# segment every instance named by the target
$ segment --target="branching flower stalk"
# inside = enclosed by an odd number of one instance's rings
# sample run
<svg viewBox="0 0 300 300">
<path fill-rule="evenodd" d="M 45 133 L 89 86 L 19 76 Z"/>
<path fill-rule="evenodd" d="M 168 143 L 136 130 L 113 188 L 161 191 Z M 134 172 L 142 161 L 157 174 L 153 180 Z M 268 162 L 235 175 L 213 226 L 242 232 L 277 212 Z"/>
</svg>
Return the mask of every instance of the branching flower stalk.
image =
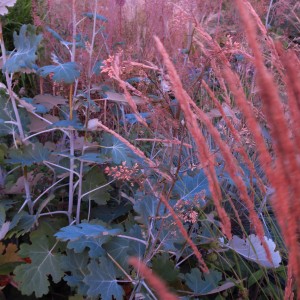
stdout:
<svg viewBox="0 0 300 300">
<path fill-rule="evenodd" d="M 9 75 L 8 71 L 6 69 L 5 73 L 5 77 L 7 86 L 7 90 L 11 101 L 15 116 L 16 120 L 16 124 L 19 132 L 20 138 L 22 142 L 25 140 L 25 136 L 21 120 L 17 106 L 16 99 L 14 95 L 14 93 L 12 89 L 12 83 L 11 78 Z M 26 197 L 25 202 L 28 206 L 28 207 L 30 214 L 33 214 L 33 205 L 31 197 L 30 187 L 27 175 L 27 167 L 25 166 L 21 169 L 23 170 L 24 182 L 24 186 Z M 3 29 L 1 19 L 0 22 L 0 39 L 2 55 L 3 67 L 7 61 L 6 56 L 6 50 L 3 38 Z"/>
</svg>

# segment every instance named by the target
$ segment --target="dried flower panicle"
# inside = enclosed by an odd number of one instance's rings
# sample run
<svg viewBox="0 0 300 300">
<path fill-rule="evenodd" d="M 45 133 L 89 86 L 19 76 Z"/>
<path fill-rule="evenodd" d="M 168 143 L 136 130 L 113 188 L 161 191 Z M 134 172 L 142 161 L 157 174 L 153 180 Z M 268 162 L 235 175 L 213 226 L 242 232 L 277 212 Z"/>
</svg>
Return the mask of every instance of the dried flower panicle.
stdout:
<svg viewBox="0 0 300 300">
<path fill-rule="evenodd" d="M 126 161 L 123 161 L 121 165 L 112 167 L 107 166 L 104 171 L 108 175 L 113 177 L 114 179 L 122 181 L 130 181 L 132 186 L 133 186 L 134 182 L 141 184 L 143 180 L 144 179 L 139 176 L 138 176 L 140 169 L 137 163 L 135 163 L 131 168 L 127 166 L 126 165 Z"/>
<path fill-rule="evenodd" d="M 196 194 L 193 199 L 189 199 L 185 200 L 182 199 L 178 200 L 174 208 L 175 211 L 180 219 L 184 223 L 188 223 L 195 224 L 198 220 L 198 218 L 199 214 L 197 210 L 202 207 L 203 207 L 203 201 L 205 204 L 205 190 L 202 190 L 202 191 Z"/>
<path fill-rule="evenodd" d="M 109 55 L 109 59 L 108 57 L 107 59 L 103 61 L 103 65 L 101 69 L 101 73 L 107 73 L 107 74 L 111 79 L 114 75 L 114 72 L 113 67 L 114 57 L 113 55 Z"/>
</svg>

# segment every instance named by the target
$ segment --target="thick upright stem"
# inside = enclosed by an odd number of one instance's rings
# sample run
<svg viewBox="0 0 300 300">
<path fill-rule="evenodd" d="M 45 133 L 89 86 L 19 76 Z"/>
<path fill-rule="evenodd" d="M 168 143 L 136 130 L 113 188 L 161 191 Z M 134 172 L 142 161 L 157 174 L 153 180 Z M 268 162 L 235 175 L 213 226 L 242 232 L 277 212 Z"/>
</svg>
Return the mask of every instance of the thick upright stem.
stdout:
<svg viewBox="0 0 300 300">
<path fill-rule="evenodd" d="M 74 169 L 75 165 L 74 160 L 74 133 L 71 129 L 69 137 L 70 147 L 70 165 L 69 186 L 69 195 L 68 210 L 68 214 L 69 222 L 71 223 L 72 221 L 74 197 Z M 76 25 L 77 27 L 76 20 L 76 1 L 72 0 L 72 17 L 73 29 L 72 36 L 73 34 L 72 43 L 71 61 L 73 62 L 75 61 L 76 47 L 76 39 L 75 41 L 76 33 Z M 73 117 L 73 107 L 72 102 L 73 104 L 73 85 L 71 85 L 70 90 L 69 100 L 70 106 L 70 119 L 74 118 Z"/>
<path fill-rule="evenodd" d="M 90 100 L 91 94 L 91 87 L 92 69 L 92 65 L 93 51 L 95 42 L 96 30 L 96 24 L 97 18 L 96 20 L 97 8 L 98 0 L 94 0 L 94 13 L 93 26 L 92 37 L 89 52 L 88 73 L 88 81 L 87 88 L 88 100 Z M 83 162 L 81 162 L 80 167 L 80 175 L 78 188 L 78 192 L 76 216 L 76 223 L 79 224 L 80 220 L 81 203 L 82 199 L 82 188 L 83 166 Z M 89 118 L 90 105 L 88 101 L 88 106 L 87 110 L 85 123 L 85 127 L 87 127 L 88 122 Z M 83 145 L 82 154 L 83 156 L 85 147 L 85 143 Z M 87 139 L 85 138 L 84 142 Z"/>
<path fill-rule="evenodd" d="M 25 139 L 25 136 L 21 120 L 17 106 L 16 99 L 13 92 L 11 79 L 8 72 L 6 70 L 4 73 L 5 75 L 7 86 L 8 93 L 10 98 L 14 113 L 16 119 L 16 123 L 22 143 Z M 29 211 L 32 215 L 33 212 L 33 205 L 31 197 L 30 188 L 30 186 L 27 177 L 27 171 L 25 166 L 23 169 L 24 183 L 24 187 L 26 195 L 26 198 L 25 203 L 27 203 L 29 210 Z M 3 67 L 6 63 L 6 50 L 3 38 L 2 22 L 0 20 L 0 40 L 2 55 Z"/>
</svg>

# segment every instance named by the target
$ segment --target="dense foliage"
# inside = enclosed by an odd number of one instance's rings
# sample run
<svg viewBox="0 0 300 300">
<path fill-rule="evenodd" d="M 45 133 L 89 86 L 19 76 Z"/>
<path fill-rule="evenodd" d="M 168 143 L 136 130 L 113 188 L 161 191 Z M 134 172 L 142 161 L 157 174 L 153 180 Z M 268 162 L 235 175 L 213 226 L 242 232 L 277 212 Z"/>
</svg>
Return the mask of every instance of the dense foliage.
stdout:
<svg viewBox="0 0 300 300">
<path fill-rule="evenodd" d="M 300 280 L 298 213 L 300 166 L 300 147 L 299 22 L 297 1 L 235 1 L 215 1 L 153 1 L 152 7 L 147 1 L 30 1 L 0 0 L 0 22 L 2 82 L 0 88 L 0 280 L 2 299 L 183 299 L 295 299 Z M 289 14 L 287 22 L 279 21 Z"/>
</svg>

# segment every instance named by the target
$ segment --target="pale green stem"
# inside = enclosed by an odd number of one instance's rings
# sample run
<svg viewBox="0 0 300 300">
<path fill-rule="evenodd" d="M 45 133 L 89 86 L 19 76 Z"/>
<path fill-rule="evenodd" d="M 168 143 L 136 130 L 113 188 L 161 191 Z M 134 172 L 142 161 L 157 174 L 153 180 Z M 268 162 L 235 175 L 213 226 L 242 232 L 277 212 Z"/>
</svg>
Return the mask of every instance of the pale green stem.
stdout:
<svg viewBox="0 0 300 300">
<path fill-rule="evenodd" d="M 11 102 L 14 112 L 19 133 L 22 141 L 24 140 L 25 136 L 21 120 L 17 106 L 15 97 L 12 88 L 12 84 L 11 79 L 7 71 L 5 71 L 5 75 L 7 86 L 7 88 Z M 25 168 L 23 168 L 24 186 L 26 197 L 26 199 L 24 203 L 27 203 L 29 210 L 30 214 L 33 214 L 32 199 L 31 200 L 30 186 L 27 177 L 27 173 Z M 3 67 L 6 63 L 6 50 L 3 38 L 3 37 L 2 23 L 0 19 L 0 41 L 1 45 L 2 57 Z"/>
</svg>

